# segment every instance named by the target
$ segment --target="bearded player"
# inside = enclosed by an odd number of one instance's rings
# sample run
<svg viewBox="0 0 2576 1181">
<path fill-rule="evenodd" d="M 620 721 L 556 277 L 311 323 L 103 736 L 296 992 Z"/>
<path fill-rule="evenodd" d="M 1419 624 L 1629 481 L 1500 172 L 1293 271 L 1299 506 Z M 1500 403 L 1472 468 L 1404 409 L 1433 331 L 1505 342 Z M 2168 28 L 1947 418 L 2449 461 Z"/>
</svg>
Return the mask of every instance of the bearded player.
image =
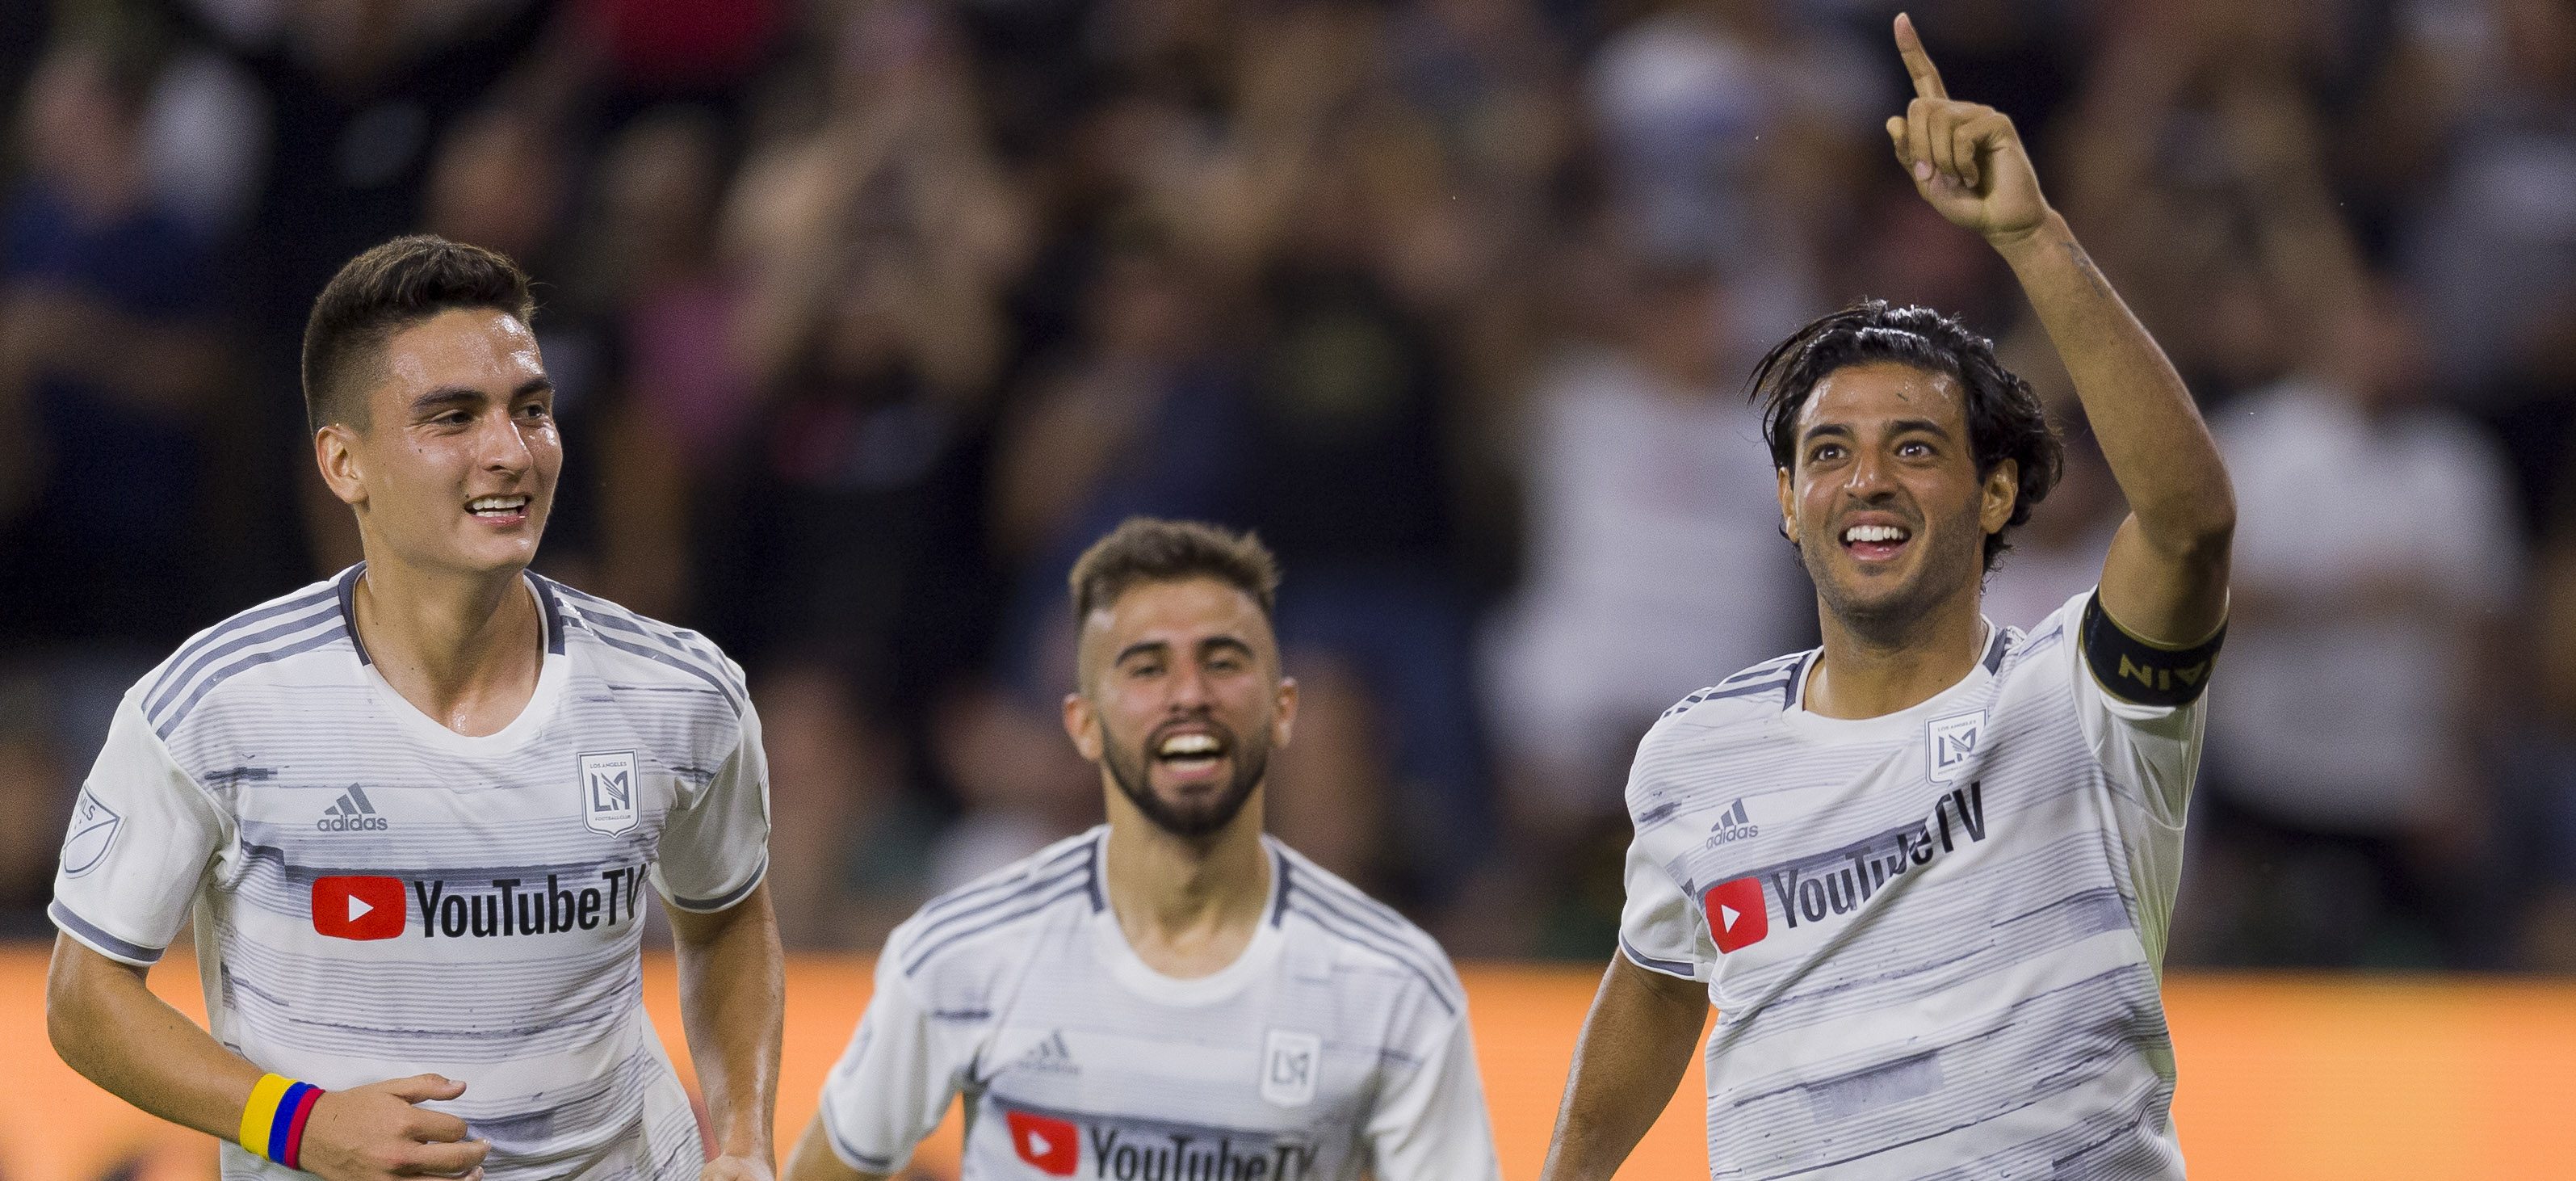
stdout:
<svg viewBox="0 0 2576 1181">
<path fill-rule="evenodd" d="M 2065 364 L 2132 513 L 2117 533 L 2098 583 L 2024 635 L 1980 618 L 1981 577 L 2058 472 L 2058 448 L 2029 386 L 1997 365 L 1989 343 L 1935 312 L 1867 303 L 1810 323 L 1757 367 L 1785 527 L 1817 587 L 1822 647 L 1755 666 L 1684 700 L 1655 724 L 1636 755 L 1627 796 L 1634 825 L 1620 943 L 1583 1032 L 1544 1177 L 1608 1178 L 1669 1099 L 1710 1006 L 1719 1014 L 1706 1048 L 1708 1154 L 1712 1178 L 2179 1178 L 2184 1170 L 2169 1110 L 2176 1074 L 2158 983 L 2204 718 L 2203 689 L 2223 631 L 2233 499 L 2219 456 L 2178 377 L 2044 200 L 2012 124 L 1992 109 L 1949 99 L 1906 17 L 1895 34 L 1918 97 L 1886 127 L 1921 196 L 1952 223 L 1979 232 L 2009 263 Z"/>
<path fill-rule="evenodd" d="M 1081 754 L 1099 766 L 1109 822 L 928 904 L 891 936 L 878 961 L 874 995 L 787 1168 L 791 1181 L 838 1181 L 895 1174 L 961 1093 L 968 1108 L 963 1178 L 1136 1177 L 1302 1181 L 1494 1179 L 1498 1172 L 1459 983 L 1439 946 L 1408 922 L 1262 833 L 1268 756 L 1290 740 L 1298 687 L 1283 675 L 1272 623 L 1276 567 L 1258 541 L 1195 523 L 1133 519 L 1091 547 L 1071 571 L 1080 687 L 1063 701 L 1064 726 Z"/>
<path fill-rule="evenodd" d="M 303 383 L 322 478 L 357 515 L 363 563 L 202 632 L 128 692 L 77 804 L 50 911 L 59 929 L 46 995 L 52 1044 L 83 1075 L 143 1110 L 220 1138 L 222 1176 L 603 1178 L 767 1178 L 781 1014 L 782 961 L 766 888 L 767 778 L 758 725 L 736 667 L 696 634 L 658 624 L 529 572 L 563 462 L 525 274 L 501 255 L 434 237 L 389 241 L 351 261 L 317 297 L 304 342 Z M 675 936 L 685 1030 L 717 1142 L 709 1162 L 692 1108 L 641 1005 L 640 938 L 648 891 L 658 892 Z M 200 1029 L 145 988 L 146 973 L 191 915 L 210 1025 Z"/>
</svg>

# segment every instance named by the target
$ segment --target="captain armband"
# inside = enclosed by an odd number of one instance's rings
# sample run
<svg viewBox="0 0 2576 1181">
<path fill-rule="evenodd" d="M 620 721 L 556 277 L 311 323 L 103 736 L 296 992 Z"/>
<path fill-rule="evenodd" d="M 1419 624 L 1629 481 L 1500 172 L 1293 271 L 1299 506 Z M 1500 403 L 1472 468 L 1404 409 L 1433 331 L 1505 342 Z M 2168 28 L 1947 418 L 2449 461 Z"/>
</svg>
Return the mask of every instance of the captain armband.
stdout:
<svg viewBox="0 0 2576 1181">
<path fill-rule="evenodd" d="M 2098 591 L 2086 601 L 2080 628 L 2082 652 L 2097 681 L 2111 694 L 2133 704 L 2170 707 L 2189 705 L 2205 692 L 2208 676 L 2226 633 L 2224 623 L 2209 639 L 2188 648 L 2178 649 L 2153 643 L 2128 633 L 2102 609 Z"/>
</svg>

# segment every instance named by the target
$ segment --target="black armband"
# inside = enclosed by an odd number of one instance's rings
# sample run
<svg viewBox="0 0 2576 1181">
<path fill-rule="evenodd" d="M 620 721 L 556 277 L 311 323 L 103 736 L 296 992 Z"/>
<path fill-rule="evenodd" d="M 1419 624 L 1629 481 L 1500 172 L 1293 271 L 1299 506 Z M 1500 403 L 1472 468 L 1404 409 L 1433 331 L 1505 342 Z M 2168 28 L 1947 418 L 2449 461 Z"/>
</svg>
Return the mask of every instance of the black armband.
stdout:
<svg viewBox="0 0 2576 1181">
<path fill-rule="evenodd" d="M 2173 707 L 2191 704 L 2205 691 L 2208 675 L 2227 632 L 2224 624 L 2204 642 L 2181 650 L 2149 642 L 2126 631 L 2101 608 L 2098 591 L 2086 601 L 2080 628 L 2081 650 L 2096 679 L 2107 691 L 2125 701 L 2145 705 Z"/>
</svg>

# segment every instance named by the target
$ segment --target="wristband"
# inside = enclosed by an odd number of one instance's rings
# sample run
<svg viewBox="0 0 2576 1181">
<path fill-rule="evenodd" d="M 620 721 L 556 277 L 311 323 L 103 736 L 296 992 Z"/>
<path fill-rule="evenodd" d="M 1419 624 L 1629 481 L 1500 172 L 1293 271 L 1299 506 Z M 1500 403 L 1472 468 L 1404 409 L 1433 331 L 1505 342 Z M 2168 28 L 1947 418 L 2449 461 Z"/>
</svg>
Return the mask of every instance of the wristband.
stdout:
<svg viewBox="0 0 2576 1181">
<path fill-rule="evenodd" d="M 300 1168 L 300 1143 L 310 1114 L 323 1089 L 270 1072 L 255 1083 L 243 1113 L 238 1143 L 251 1153 L 291 1169 Z"/>
</svg>

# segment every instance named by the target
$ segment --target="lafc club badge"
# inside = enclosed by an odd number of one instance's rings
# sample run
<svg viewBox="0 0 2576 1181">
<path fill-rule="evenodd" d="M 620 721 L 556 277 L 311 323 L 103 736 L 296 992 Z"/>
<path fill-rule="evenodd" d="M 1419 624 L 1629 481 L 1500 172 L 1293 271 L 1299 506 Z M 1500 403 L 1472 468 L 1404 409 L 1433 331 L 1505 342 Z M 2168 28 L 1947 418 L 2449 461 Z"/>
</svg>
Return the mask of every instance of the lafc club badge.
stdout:
<svg viewBox="0 0 2576 1181">
<path fill-rule="evenodd" d="M 1320 1067 L 1320 1040 L 1317 1035 L 1273 1029 L 1267 1033 L 1260 1093 L 1270 1103 L 1287 1107 L 1305 1106 L 1315 1098 Z"/>
<path fill-rule="evenodd" d="M 638 818 L 637 795 L 639 784 L 634 751 L 581 754 L 580 763 L 585 823 L 591 830 L 607 835 L 621 834 L 635 827 Z"/>
<path fill-rule="evenodd" d="M 1937 784 L 1959 781 L 1975 760 L 1985 735 L 1986 711 L 1978 711 L 1935 719 L 1927 724 L 1929 778 Z"/>
</svg>

